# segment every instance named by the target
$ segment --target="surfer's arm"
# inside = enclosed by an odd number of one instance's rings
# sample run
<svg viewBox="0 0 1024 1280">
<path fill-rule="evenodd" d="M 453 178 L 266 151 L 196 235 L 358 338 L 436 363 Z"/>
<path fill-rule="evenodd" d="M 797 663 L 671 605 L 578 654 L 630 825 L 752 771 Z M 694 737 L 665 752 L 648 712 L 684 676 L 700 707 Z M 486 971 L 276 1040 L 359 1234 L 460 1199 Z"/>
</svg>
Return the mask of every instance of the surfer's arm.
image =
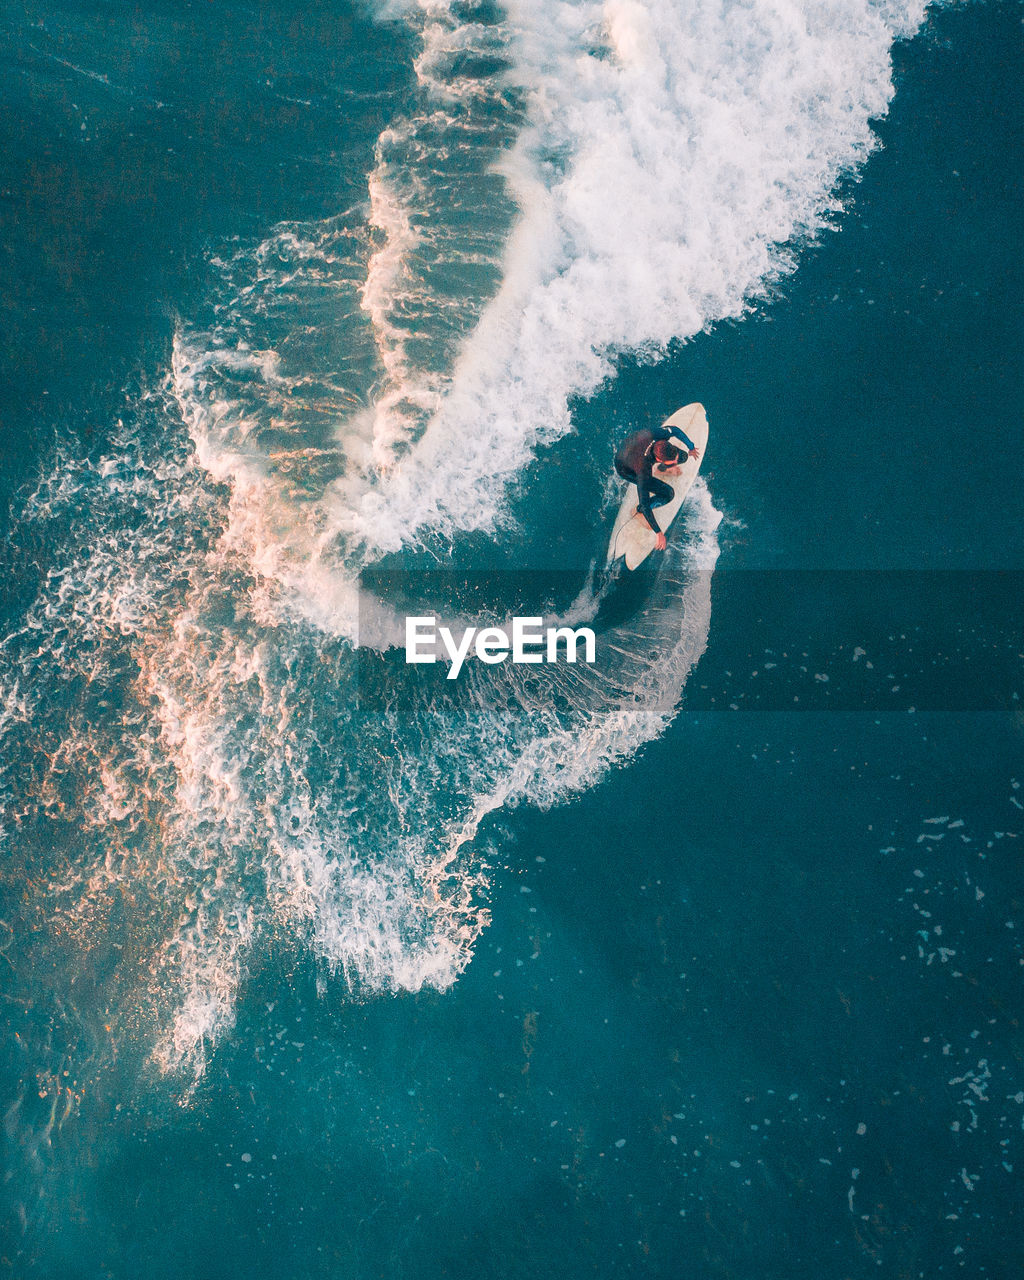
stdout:
<svg viewBox="0 0 1024 1280">
<path fill-rule="evenodd" d="M 694 443 L 678 425 L 673 424 L 669 426 L 659 426 L 650 428 L 655 441 L 666 441 L 675 438 L 685 445 L 686 449 L 690 456 L 698 456 L 699 451 Z"/>
<path fill-rule="evenodd" d="M 697 452 L 697 448 L 691 439 L 677 426 L 673 426 L 670 433 L 679 439 L 685 445 L 687 450 L 692 456 L 696 456 Z"/>
</svg>

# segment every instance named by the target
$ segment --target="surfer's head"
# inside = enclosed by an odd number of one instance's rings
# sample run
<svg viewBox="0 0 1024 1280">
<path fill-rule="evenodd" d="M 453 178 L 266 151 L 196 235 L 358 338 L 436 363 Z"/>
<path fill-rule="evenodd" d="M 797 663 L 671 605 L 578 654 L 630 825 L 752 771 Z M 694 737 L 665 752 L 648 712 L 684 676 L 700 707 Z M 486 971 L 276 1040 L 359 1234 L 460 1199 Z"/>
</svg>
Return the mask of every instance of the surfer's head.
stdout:
<svg viewBox="0 0 1024 1280">
<path fill-rule="evenodd" d="M 657 441 L 654 446 L 654 456 L 659 463 L 666 466 L 672 466 L 679 462 L 682 456 L 681 451 L 677 446 L 669 441 Z"/>
</svg>

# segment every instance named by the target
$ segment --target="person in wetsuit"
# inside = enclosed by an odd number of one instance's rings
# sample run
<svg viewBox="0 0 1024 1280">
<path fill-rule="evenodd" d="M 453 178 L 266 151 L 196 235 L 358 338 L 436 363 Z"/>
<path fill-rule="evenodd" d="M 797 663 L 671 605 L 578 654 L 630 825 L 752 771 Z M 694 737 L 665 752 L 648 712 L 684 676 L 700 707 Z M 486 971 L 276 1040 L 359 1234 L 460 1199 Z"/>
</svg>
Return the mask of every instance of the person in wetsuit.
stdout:
<svg viewBox="0 0 1024 1280">
<path fill-rule="evenodd" d="M 699 450 L 679 426 L 654 426 L 634 433 L 621 446 L 615 456 L 615 469 L 622 478 L 637 485 L 639 497 L 638 509 L 656 536 L 656 550 L 665 550 L 667 541 L 653 514 L 653 508 L 667 504 L 675 496 L 672 487 L 653 473 L 657 470 L 669 472 L 683 459 L 684 452 L 675 441 L 684 445 L 686 457 L 699 457 Z"/>
</svg>

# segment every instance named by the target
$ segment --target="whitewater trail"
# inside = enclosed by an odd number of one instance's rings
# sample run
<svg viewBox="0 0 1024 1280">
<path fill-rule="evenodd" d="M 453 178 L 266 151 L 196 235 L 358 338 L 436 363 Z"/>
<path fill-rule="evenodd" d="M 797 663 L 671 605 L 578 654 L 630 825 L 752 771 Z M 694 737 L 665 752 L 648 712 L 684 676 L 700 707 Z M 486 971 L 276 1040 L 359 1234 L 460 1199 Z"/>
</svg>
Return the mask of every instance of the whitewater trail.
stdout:
<svg viewBox="0 0 1024 1280">
<path fill-rule="evenodd" d="M 279 225 L 262 242 L 211 255 L 209 293 L 198 314 L 178 323 L 169 375 L 127 403 L 111 452 L 98 462 L 61 456 L 22 512 L 22 529 L 43 530 L 56 550 L 38 599 L 3 649 L 0 790 L 9 819 L 5 850 L 27 889 L 26 919 L 65 970 L 101 954 L 117 969 L 101 1040 L 137 1042 L 162 1069 L 196 1080 L 216 1039 L 229 1028 L 250 957 L 274 947 L 307 947 L 323 972 L 367 994 L 452 985 L 467 964 L 489 913 L 481 833 L 488 812 L 519 800 L 548 805 L 592 783 L 665 728 L 707 639 L 719 516 L 705 483 L 695 487 L 673 563 L 638 635 L 622 636 L 616 672 L 510 673 L 499 690 L 474 674 L 457 702 L 426 698 L 398 675 L 372 716 L 360 711 L 356 654 L 360 571 L 392 551 L 428 543 L 457 558 L 459 534 L 530 520 L 507 502 L 507 487 L 538 449 L 572 429 L 569 405 L 603 384 L 621 351 L 653 355 L 750 305 L 836 211 L 836 183 L 866 157 L 892 94 L 890 47 L 921 21 L 923 6 L 833 0 L 829 3 L 509 3 L 504 10 L 427 0 L 386 10 L 421 33 L 414 105 L 380 134 L 364 204 L 323 222 Z"/>
</svg>

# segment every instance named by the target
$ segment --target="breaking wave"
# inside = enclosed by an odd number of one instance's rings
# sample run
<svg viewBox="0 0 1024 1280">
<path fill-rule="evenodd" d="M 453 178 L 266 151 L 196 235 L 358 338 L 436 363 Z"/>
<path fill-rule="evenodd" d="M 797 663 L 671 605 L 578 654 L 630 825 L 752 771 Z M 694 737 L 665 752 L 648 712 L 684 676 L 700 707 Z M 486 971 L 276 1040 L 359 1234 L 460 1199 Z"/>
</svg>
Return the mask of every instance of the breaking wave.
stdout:
<svg viewBox="0 0 1024 1280">
<path fill-rule="evenodd" d="M 101 459 L 62 455 L 20 512 L 19 535 L 48 542 L 52 565 L 21 627 L 4 642 L 0 688 L 0 781 L 9 882 L 30 886 L 20 921 L 51 941 L 57 969 L 69 976 L 85 955 L 109 990 L 107 1022 L 96 1038 L 137 1042 L 160 1068 L 198 1079 L 210 1047 L 229 1025 L 248 964 L 268 948 L 302 946 L 360 993 L 449 987 L 469 961 L 488 912 L 486 815 L 520 800 L 547 806 L 588 785 L 664 728 L 707 638 L 718 515 L 706 486 L 698 484 L 683 536 L 644 616 L 614 636 L 621 661 L 613 677 L 580 669 L 511 670 L 500 686 L 472 674 L 458 703 L 428 699 L 399 679 L 376 715 L 362 713 L 354 648 L 362 570 L 392 553 L 429 552 L 457 564 L 463 534 L 530 522 L 529 509 L 511 507 L 508 487 L 542 446 L 572 430 L 571 405 L 598 389 L 623 351 L 656 354 L 743 308 L 794 262 L 795 245 L 829 223 L 838 180 L 866 156 L 892 93 L 890 46 L 922 20 L 922 4 L 653 2 L 461 4 L 427 0 L 381 11 L 419 30 L 416 104 L 379 136 L 365 204 L 323 222 L 276 226 L 262 243 L 211 250 L 205 304 L 176 327 L 169 372 L 127 401 L 114 445 Z M 604 472 L 611 443 L 582 465 Z"/>
</svg>

